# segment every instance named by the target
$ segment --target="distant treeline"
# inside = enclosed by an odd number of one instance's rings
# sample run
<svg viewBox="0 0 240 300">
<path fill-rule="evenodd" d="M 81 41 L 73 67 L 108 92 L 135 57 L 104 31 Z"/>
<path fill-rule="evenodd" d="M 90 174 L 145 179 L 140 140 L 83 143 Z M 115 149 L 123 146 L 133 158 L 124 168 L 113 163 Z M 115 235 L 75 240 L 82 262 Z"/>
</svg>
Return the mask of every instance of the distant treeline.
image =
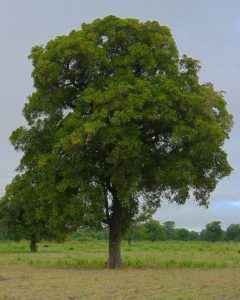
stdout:
<svg viewBox="0 0 240 300">
<path fill-rule="evenodd" d="M 124 239 L 129 242 L 129 244 L 133 241 L 139 241 L 148 240 L 153 242 L 156 241 L 165 241 L 174 240 L 189 241 L 198 240 L 215 242 L 216 241 L 240 241 L 240 224 L 232 224 L 225 230 L 222 229 L 220 221 L 214 221 L 207 224 L 205 228 L 201 232 L 191 231 L 184 228 L 176 228 L 174 221 L 168 221 L 161 224 L 156 220 L 150 220 L 145 222 L 133 223 L 130 227 L 128 231 L 124 235 Z M 84 226 L 82 226 L 69 236 L 70 239 L 83 241 L 92 240 L 107 240 L 109 235 L 108 228 L 102 228 L 94 229 Z M 7 240 L 16 239 L 7 235 L 5 231 L 0 228 L 0 240 Z"/>
<path fill-rule="evenodd" d="M 154 220 L 150 220 L 143 223 L 137 224 L 133 224 L 128 231 L 124 236 L 124 239 L 130 243 L 135 240 L 136 241 L 140 240 L 159 241 L 176 240 L 189 241 L 198 240 L 215 242 L 216 241 L 240 241 L 240 224 L 231 224 L 226 230 L 226 231 L 222 229 L 220 221 L 214 221 L 207 224 L 205 228 L 201 232 L 191 231 L 184 228 L 175 228 L 175 222 L 171 221 L 167 221 L 162 224 L 158 221 Z M 75 240 L 89 240 L 93 239 L 102 240 L 108 239 L 108 228 L 96 229 L 91 229 L 87 227 L 81 227 L 76 232 L 71 235 L 71 238 Z"/>
</svg>

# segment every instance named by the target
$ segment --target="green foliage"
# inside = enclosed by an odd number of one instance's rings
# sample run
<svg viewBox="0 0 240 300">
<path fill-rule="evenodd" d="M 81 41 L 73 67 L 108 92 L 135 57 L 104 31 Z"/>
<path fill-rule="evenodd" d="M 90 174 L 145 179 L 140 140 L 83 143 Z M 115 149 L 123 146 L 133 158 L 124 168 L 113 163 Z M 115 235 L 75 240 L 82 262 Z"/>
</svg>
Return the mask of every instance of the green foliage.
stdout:
<svg viewBox="0 0 240 300">
<path fill-rule="evenodd" d="M 167 221 L 163 223 L 164 239 L 167 240 L 171 240 L 175 239 L 175 222 L 171 221 Z"/>
<path fill-rule="evenodd" d="M 16 176 L 12 182 L 12 183 L 7 186 L 5 195 L 0 202 L 0 222 L 4 238 L 11 239 L 18 241 L 22 239 L 30 240 L 34 244 L 43 239 L 56 239 L 60 240 L 63 239 L 64 233 L 63 228 L 59 233 L 59 228 L 55 229 L 51 228 L 49 221 L 48 223 L 50 211 L 47 211 L 45 206 L 42 210 L 41 203 L 36 193 L 36 187 L 37 183 L 29 173 L 24 173 L 26 174 Z"/>
<path fill-rule="evenodd" d="M 159 222 L 155 220 L 151 220 L 147 222 L 146 221 L 145 226 L 144 224 L 147 239 L 150 239 L 152 242 L 163 239 L 163 229 Z"/>
<path fill-rule="evenodd" d="M 50 223 L 57 226 L 65 223 L 69 228 L 74 229 L 83 224 L 97 227 L 105 223 L 120 234 L 127 230 L 135 216 L 142 210 L 141 204 L 155 211 L 159 207 L 162 197 L 183 205 L 192 193 L 199 205 L 208 206 L 209 197 L 219 180 L 232 173 L 222 146 L 229 135 L 232 124 L 232 116 L 226 111 L 226 103 L 222 93 L 215 91 L 211 83 L 201 84 L 198 80 L 199 62 L 184 55 L 181 59 L 169 29 L 159 25 L 156 21 L 143 23 L 133 19 L 122 19 L 112 16 L 102 19 L 98 19 L 90 24 L 83 24 L 81 29 L 50 41 L 44 46 L 34 46 L 29 57 L 33 65 L 34 94 L 30 95 L 23 111 L 28 126 L 16 129 L 11 136 L 11 141 L 17 151 L 24 152 L 19 167 L 19 172 L 31 174 L 33 180 L 39 180 L 35 190 L 39 203 L 51 212 Z"/>
<path fill-rule="evenodd" d="M 150 221 L 153 213 L 154 213 L 154 209 L 150 207 L 146 206 L 143 206 L 142 209 L 141 213 L 135 216 L 131 221 L 127 229 L 128 230 L 125 230 L 123 237 L 123 239 L 128 240 L 129 245 L 131 244 L 132 240 L 147 240 L 149 237 L 146 235 L 145 224 L 149 219 Z"/>
<path fill-rule="evenodd" d="M 178 228 L 180 229 L 176 229 L 175 238 L 177 240 L 181 240 L 186 241 L 190 240 L 189 233 L 189 231 L 187 229 L 183 228 Z"/>
<path fill-rule="evenodd" d="M 213 242 L 222 240 L 223 235 L 223 231 L 220 224 L 222 223 L 219 221 L 214 221 L 206 225 L 206 229 L 202 230 L 201 235 L 200 233 L 200 238 L 203 240 L 209 241 Z"/>
<path fill-rule="evenodd" d="M 107 240 L 109 237 L 109 233 L 108 228 L 104 228 L 96 230 L 97 229 L 93 229 L 86 227 L 81 228 L 77 229 L 77 231 L 71 234 L 70 238 L 74 240 L 82 241 L 93 240 Z"/>
<path fill-rule="evenodd" d="M 231 224 L 226 230 L 225 239 L 228 240 L 236 241 L 240 241 L 240 224 Z"/>
<path fill-rule="evenodd" d="M 136 240 L 149 240 L 153 241 L 160 240 L 179 240 L 186 241 L 199 240 L 199 233 L 194 231 L 190 231 L 184 228 L 175 228 L 175 222 L 171 221 L 164 222 L 162 226 L 158 221 L 154 220 L 151 220 L 136 224 L 136 227 L 131 227 L 131 231 L 124 235 L 124 238 L 129 241 Z"/>
<path fill-rule="evenodd" d="M 190 231 L 188 235 L 189 239 L 187 240 L 193 240 L 191 241 L 195 240 L 199 240 L 200 236 L 198 232 L 194 231 Z"/>
</svg>

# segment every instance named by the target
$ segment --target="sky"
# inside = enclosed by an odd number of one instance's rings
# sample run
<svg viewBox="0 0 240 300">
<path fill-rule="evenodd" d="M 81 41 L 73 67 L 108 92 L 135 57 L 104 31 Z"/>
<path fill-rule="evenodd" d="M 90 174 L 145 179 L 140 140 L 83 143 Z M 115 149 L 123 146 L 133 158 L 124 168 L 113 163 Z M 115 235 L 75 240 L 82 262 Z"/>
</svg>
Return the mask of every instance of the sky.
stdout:
<svg viewBox="0 0 240 300">
<path fill-rule="evenodd" d="M 79 29 L 83 22 L 90 22 L 97 18 L 101 18 L 108 15 L 114 15 L 124 18 L 136 18 L 141 21 L 156 20 L 162 25 L 168 26 L 171 30 L 181 55 L 184 54 L 200 60 L 202 68 L 200 75 L 200 82 L 211 81 L 217 90 L 225 90 L 228 109 L 234 116 L 235 124 L 230 137 L 224 147 L 231 165 L 234 169 L 233 174 L 220 182 L 210 199 L 210 206 L 207 210 L 200 207 L 191 199 L 184 205 L 180 206 L 163 202 L 154 217 L 161 222 L 169 220 L 175 221 L 177 227 L 183 227 L 194 230 L 200 230 L 209 222 L 216 220 L 222 221 L 223 229 L 232 223 L 240 223 L 240 168 L 238 156 L 240 145 L 240 49 L 240 0 L 234 0 L 143 0 L 20 0 L 0 0 L 0 158 L 0 195 L 4 194 L 6 184 L 10 183 L 22 154 L 15 152 L 9 141 L 9 137 L 12 131 L 25 123 L 21 112 L 24 104 L 33 90 L 33 83 L 31 77 L 32 66 L 27 58 L 33 45 L 45 44 L 48 40 L 60 35 L 64 35 L 75 29 Z"/>
</svg>

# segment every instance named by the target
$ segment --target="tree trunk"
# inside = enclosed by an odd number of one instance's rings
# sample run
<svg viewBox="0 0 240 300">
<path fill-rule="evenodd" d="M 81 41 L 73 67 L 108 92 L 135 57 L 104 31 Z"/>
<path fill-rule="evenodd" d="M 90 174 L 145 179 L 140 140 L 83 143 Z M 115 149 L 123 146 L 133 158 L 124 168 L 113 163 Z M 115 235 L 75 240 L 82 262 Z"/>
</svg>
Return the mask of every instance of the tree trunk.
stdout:
<svg viewBox="0 0 240 300">
<path fill-rule="evenodd" d="M 109 225 L 109 257 L 108 262 L 107 264 L 109 268 L 114 268 L 112 269 L 120 268 L 122 264 L 121 255 L 121 250 L 122 228 L 122 224 L 123 218 L 122 206 L 120 202 L 117 198 L 117 196 L 113 197 L 112 209 L 112 213 Z"/>
<path fill-rule="evenodd" d="M 37 252 L 37 248 L 36 241 L 32 239 L 31 238 L 30 245 L 30 251 L 33 252 Z"/>
<path fill-rule="evenodd" d="M 131 246 L 132 242 L 132 239 L 128 239 L 128 246 Z"/>
</svg>

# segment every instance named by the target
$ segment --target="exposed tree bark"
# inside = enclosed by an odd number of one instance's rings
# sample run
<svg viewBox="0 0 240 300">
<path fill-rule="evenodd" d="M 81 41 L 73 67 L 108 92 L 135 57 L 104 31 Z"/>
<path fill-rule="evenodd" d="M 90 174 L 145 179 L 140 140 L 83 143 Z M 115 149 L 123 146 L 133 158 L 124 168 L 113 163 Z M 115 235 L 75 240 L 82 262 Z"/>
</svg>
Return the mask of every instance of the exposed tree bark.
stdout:
<svg viewBox="0 0 240 300">
<path fill-rule="evenodd" d="M 35 240 L 33 239 L 31 239 L 30 242 L 30 251 L 33 252 L 37 252 L 37 245 Z"/>
<path fill-rule="evenodd" d="M 121 204 L 115 192 L 112 192 L 113 197 L 112 204 L 112 213 L 110 218 L 109 227 L 109 255 L 108 264 L 107 264 L 109 268 L 117 268 L 121 267 L 122 263 L 121 256 L 121 243 L 122 235 L 123 209 Z"/>
</svg>

